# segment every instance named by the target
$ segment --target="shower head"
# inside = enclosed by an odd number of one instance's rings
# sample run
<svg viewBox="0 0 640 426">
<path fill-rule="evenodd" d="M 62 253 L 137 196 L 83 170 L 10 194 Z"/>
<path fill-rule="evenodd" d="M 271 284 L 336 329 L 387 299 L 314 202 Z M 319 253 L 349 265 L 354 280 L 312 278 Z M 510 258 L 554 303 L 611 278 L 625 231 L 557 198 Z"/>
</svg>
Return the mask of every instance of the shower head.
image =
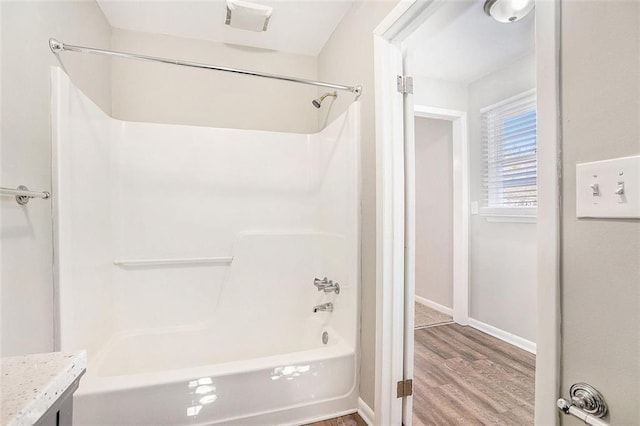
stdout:
<svg viewBox="0 0 640 426">
<path fill-rule="evenodd" d="M 335 91 L 333 92 L 328 92 L 324 94 L 320 97 L 312 101 L 312 105 L 316 108 L 318 109 L 320 108 L 323 101 L 326 97 L 332 97 L 337 98 L 337 92 Z"/>
</svg>

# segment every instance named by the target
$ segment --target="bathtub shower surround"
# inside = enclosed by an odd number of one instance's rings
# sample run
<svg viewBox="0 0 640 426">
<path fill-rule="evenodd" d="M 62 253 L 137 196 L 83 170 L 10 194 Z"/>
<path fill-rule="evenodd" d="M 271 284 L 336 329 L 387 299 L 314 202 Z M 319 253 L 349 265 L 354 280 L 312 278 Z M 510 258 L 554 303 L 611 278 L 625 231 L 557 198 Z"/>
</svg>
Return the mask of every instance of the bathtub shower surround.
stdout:
<svg viewBox="0 0 640 426">
<path fill-rule="evenodd" d="M 62 350 L 88 349 L 88 370 L 74 401 L 76 424 L 292 424 L 355 410 L 357 403 L 357 361 L 359 322 L 359 158 L 359 103 L 354 103 L 346 113 L 315 135 L 128 122 L 111 119 L 79 91 L 60 69 L 52 67 L 53 147 L 55 230 L 55 262 L 59 300 L 58 341 Z M 323 277 L 329 277 L 326 291 L 319 291 Z"/>
</svg>

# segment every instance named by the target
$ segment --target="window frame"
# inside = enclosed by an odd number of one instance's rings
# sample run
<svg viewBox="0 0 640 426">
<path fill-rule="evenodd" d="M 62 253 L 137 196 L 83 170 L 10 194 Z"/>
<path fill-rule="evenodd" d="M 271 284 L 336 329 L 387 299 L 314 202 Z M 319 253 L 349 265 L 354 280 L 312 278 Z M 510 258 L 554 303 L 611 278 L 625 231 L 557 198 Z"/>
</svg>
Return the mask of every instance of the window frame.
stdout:
<svg viewBox="0 0 640 426">
<path fill-rule="evenodd" d="M 489 190 L 484 178 L 484 174 L 489 172 L 489 168 L 488 160 L 483 154 L 481 159 L 483 176 L 482 181 L 482 201 L 480 202 L 479 211 L 480 216 L 484 216 L 488 222 L 523 222 L 521 223 L 535 222 L 537 217 L 537 202 L 538 200 L 537 187 L 538 170 L 536 165 L 536 206 L 524 207 L 489 206 Z M 532 88 L 493 104 L 487 106 L 480 109 L 480 121 L 482 126 L 487 126 L 487 113 L 510 104 L 520 101 L 524 98 L 533 97 L 534 102 L 537 106 L 536 94 L 536 88 Z M 482 130 L 482 150 L 489 150 L 490 142 L 484 138 L 484 130 Z M 537 153 L 537 107 L 532 110 L 536 112 L 536 155 Z M 531 110 L 521 112 L 523 114 Z"/>
</svg>

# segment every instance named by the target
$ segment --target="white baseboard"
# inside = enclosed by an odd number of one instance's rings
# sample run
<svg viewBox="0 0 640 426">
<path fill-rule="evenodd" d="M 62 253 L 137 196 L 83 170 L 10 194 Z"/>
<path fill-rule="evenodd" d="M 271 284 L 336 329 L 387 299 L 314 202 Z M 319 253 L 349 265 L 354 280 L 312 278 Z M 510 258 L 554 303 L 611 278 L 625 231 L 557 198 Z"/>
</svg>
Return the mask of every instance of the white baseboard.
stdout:
<svg viewBox="0 0 640 426">
<path fill-rule="evenodd" d="M 369 426 L 374 426 L 374 418 L 375 418 L 373 410 L 360 398 L 358 400 L 358 408 L 357 412 L 360 416 L 367 424 Z"/>
<path fill-rule="evenodd" d="M 415 301 L 423 305 L 433 309 L 444 314 L 448 315 L 453 316 L 453 309 L 437 303 L 422 297 L 415 295 Z"/>
<path fill-rule="evenodd" d="M 293 423 L 276 423 L 280 426 L 295 426 L 304 425 L 330 420 L 341 417 L 353 414 L 360 411 L 353 409 L 343 411 L 336 412 L 329 414 L 325 414 L 318 416 L 308 417 L 301 420 L 296 421 Z"/>
<path fill-rule="evenodd" d="M 536 343 L 530 341 L 518 336 L 469 317 L 468 325 L 478 330 L 504 341 L 533 354 L 536 354 Z"/>
</svg>

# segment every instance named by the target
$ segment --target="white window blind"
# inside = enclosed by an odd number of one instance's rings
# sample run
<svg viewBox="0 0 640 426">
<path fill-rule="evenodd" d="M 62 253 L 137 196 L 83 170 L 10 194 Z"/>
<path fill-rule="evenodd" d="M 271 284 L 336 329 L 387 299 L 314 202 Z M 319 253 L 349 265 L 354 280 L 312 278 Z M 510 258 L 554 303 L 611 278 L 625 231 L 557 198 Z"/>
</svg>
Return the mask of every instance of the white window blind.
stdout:
<svg viewBox="0 0 640 426">
<path fill-rule="evenodd" d="M 535 88 L 481 110 L 482 118 L 483 160 L 484 165 L 483 186 L 483 206 L 486 214 L 534 215 L 537 204 L 536 114 Z"/>
</svg>

